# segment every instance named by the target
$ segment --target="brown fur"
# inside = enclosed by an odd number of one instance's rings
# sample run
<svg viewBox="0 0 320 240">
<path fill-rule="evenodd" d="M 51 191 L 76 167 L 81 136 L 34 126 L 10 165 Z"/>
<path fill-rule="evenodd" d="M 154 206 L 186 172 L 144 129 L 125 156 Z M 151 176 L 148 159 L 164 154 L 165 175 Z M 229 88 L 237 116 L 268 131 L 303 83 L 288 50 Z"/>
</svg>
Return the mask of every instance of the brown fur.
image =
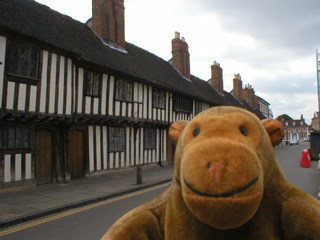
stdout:
<svg viewBox="0 0 320 240">
<path fill-rule="evenodd" d="M 273 146 L 279 144 L 283 137 L 283 127 L 279 122 L 272 120 L 265 120 L 261 122 L 256 116 L 242 109 L 231 107 L 216 107 L 201 113 L 190 122 L 174 123 L 168 134 L 174 139 L 179 139 L 177 144 L 175 162 L 175 174 L 170 188 L 157 198 L 133 210 L 118 220 L 102 239 L 115 240 L 182 240 L 187 239 L 204 240 L 218 239 L 320 239 L 320 203 L 314 198 L 288 183 L 275 159 Z"/>
</svg>

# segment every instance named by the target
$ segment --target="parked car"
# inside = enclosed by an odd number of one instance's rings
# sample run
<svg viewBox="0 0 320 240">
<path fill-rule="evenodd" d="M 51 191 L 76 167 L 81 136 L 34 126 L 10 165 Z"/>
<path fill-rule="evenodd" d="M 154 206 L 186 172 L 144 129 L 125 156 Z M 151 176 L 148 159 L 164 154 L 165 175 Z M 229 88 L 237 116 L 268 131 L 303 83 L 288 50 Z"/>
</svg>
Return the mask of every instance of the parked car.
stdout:
<svg viewBox="0 0 320 240">
<path fill-rule="evenodd" d="M 304 141 L 309 142 L 310 142 L 310 138 L 304 138 Z"/>
<path fill-rule="evenodd" d="M 299 145 L 299 141 L 298 143 L 297 139 L 291 139 L 289 143 L 291 145 Z"/>
</svg>

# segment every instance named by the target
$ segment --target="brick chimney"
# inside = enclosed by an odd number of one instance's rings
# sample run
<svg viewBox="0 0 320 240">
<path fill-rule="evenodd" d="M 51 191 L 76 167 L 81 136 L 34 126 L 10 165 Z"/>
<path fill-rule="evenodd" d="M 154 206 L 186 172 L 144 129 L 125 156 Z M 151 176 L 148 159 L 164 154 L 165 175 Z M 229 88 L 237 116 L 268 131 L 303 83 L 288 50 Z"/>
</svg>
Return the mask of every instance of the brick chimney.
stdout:
<svg viewBox="0 0 320 240">
<path fill-rule="evenodd" d="M 252 85 L 247 84 L 243 90 L 242 93 L 242 99 L 243 101 L 247 100 L 250 105 L 254 107 L 255 107 L 254 100 L 255 93 L 254 92 L 254 88 L 253 90 Z"/>
<path fill-rule="evenodd" d="M 114 47 L 125 50 L 125 29 L 124 20 L 124 0 L 92 0 L 92 27 L 99 36 L 108 44 Z"/>
<path fill-rule="evenodd" d="M 242 99 L 242 81 L 240 75 L 241 74 L 236 74 L 234 75 L 233 84 L 233 93 L 234 97 L 236 97 L 241 103 Z"/>
<path fill-rule="evenodd" d="M 191 78 L 190 75 L 190 55 L 188 51 L 188 45 L 183 37 L 180 40 L 180 34 L 179 32 L 175 32 L 175 37 L 172 41 L 172 63 L 175 68 L 185 77 L 189 79 Z"/>
<path fill-rule="evenodd" d="M 220 64 L 215 61 L 214 61 L 212 66 L 211 64 L 211 79 L 209 80 L 211 84 L 218 92 L 223 94 L 223 85 L 222 68 L 221 69 Z"/>
</svg>

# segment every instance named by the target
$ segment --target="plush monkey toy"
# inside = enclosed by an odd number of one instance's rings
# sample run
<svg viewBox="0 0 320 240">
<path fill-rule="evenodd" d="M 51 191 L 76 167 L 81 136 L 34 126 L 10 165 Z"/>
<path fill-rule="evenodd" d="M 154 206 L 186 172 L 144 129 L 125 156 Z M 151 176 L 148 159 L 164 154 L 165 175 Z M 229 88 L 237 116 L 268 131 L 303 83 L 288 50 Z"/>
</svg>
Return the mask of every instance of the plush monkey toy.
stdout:
<svg viewBox="0 0 320 240">
<path fill-rule="evenodd" d="M 284 132 L 282 124 L 274 120 L 266 120 L 260 121 L 256 116 L 245 110 L 233 107 L 216 107 L 205 111 L 198 115 L 190 122 L 177 122 L 172 125 L 169 131 L 171 138 L 178 140 L 175 157 L 175 173 L 170 188 L 157 198 L 129 212 L 114 224 L 102 239 L 115 240 L 208 240 L 235 239 L 239 240 L 302 239 L 320 239 L 320 205 L 319 201 L 287 182 L 279 165 L 275 160 L 274 147 L 281 142 Z"/>
</svg>

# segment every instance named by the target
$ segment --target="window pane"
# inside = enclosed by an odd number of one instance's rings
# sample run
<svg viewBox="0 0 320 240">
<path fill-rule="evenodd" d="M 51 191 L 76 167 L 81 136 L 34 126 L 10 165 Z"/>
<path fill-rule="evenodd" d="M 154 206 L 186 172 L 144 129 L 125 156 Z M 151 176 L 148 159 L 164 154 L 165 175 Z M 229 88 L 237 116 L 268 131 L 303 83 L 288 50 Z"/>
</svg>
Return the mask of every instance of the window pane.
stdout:
<svg viewBox="0 0 320 240">
<path fill-rule="evenodd" d="M 127 99 L 126 100 L 128 101 L 132 101 L 132 92 L 133 94 L 132 88 L 132 84 L 130 83 L 128 83 L 128 92 Z"/>
<path fill-rule="evenodd" d="M 16 130 L 15 146 L 15 148 L 22 148 L 22 129 L 21 127 L 17 127 Z"/>
<path fill-rule="evenodd" d="M 165 92 L 160 90 L 154 90 L 153 101 L 153 106 L 156 107 L 161 108 L 165 108 Z"/>
<path fill-rule="evenodd" d="M 20 62 L 20 66 L 19 71 L 20 75 L 26 76 L 30 76 L 30 70 L 29 72 L 31 53 L 31 47 L 27 45 L 22 45 L 21 48 Z"/>
<path fill-rule="evenodd" d="M 151 128 L 145 128 L 145 135 L 144 133 L 145 140 L 145 144 L 144 148 L 147 149 L 155 149 L 156 145 L 156 133 L 155 129 Z"/>
<path fill-rule="evenodd" d="M 28 127 L 24 127 L 23 130 L 23 148 L 27 148 L 30 147 L 30 131 Z"/>
<path fill-rule="evenodd" d="M 128 85 L 127 82 L 123 81 L 122 82 L 120 89 L 121 93 L 120 98 L 120 100 L 126 100 L 127 92 L 128 92 L 127 85 Z"/>
<path fill-rule="evenodd" d="M 38 79 L 38 70 L 39 56 L 40 54 L 39 49 L 35 48 L 32 48 L 31 53 L 31 58 L 30 73 L 30 77 Z"/>
<path fill-rule="evenodd" d="M 92 72 L 88 71 L 87 74 L 87 89 L 86 93 L 89 95 L 92 95 L 92 91 L 93 79 Z"/>
<path fill-rule="evenodd" d="M 114 149 L 115 151 L 119 150 L 120 146 L 120 135 L 119 128 L 115 128 L 115 132 L 114 136 L 115 136 L 114 140 L 115 144 L 115 149 Z"/>
<path fill-rule="evenodd" d="M 154 91 L 153 94 L 153 106 L 156 107 L 157 107 L 157 91 Z"/>
<path fill-rule="evenodd" d="M 116 86 L 116 99 L 120 99 L 121 94 L 120 90 L 121 92 L 121 84 L 122 80 L 121 79 L 117 79 Z"/>
<path fill-rule="evenodd" d="M 116 94 L 115 98 L 118 100 L 128 101 L 132 101 L 133 95 L 133 86 L 132 82 L 124 80 L 120 78 L 117 79 L 116 88 Z"/>
<path fill-rule="evenodd" d="M 19 57 L 19 53 L 20 45 L 18 43 L 14 42 L 10 42 L 9 49 L 10 54 L 9 59 L 8 72 L 14 74 L 18 74 L 18 69 Z"/>
<path fill-rule="evenodd" d="M 124 151 L 125 149 L 125 133 L 124 128 L 120 128 L 120 149 L 118 150 Z"/>
<path fill-rule="evenodd" d="M 9 127 L 8 130 L 8 148 L 13 149 L 15 148 L 15 129 L 13 127 Z"/>
<path fill-rule="evenodd" d="M 126 146 L 125 139 L 125 128 L 113 127 L 111 128 L 109 128 L 109 150 L 112 151 L 125 151 L 125 144 Z"/>
<path fill-rule="evenodd" d="M 115 149 L 114 144 L 114 128 L 109 128 L 109 149 L 112 151 L 116 150 Z"/>
<path fill-rule="evenodd" d="M 99 94 L 99 74 L 95 73 L 94 75 L 93 86 L 93 95 L 98 96 Z"/>
<path fill-rule="evenodd" d="M 161 97 L 160 103 L 160 107 L 165 108 L 165 93 L 166 92 L 162 91 L 161 92 L 160 99 Z"/>
</svg>

